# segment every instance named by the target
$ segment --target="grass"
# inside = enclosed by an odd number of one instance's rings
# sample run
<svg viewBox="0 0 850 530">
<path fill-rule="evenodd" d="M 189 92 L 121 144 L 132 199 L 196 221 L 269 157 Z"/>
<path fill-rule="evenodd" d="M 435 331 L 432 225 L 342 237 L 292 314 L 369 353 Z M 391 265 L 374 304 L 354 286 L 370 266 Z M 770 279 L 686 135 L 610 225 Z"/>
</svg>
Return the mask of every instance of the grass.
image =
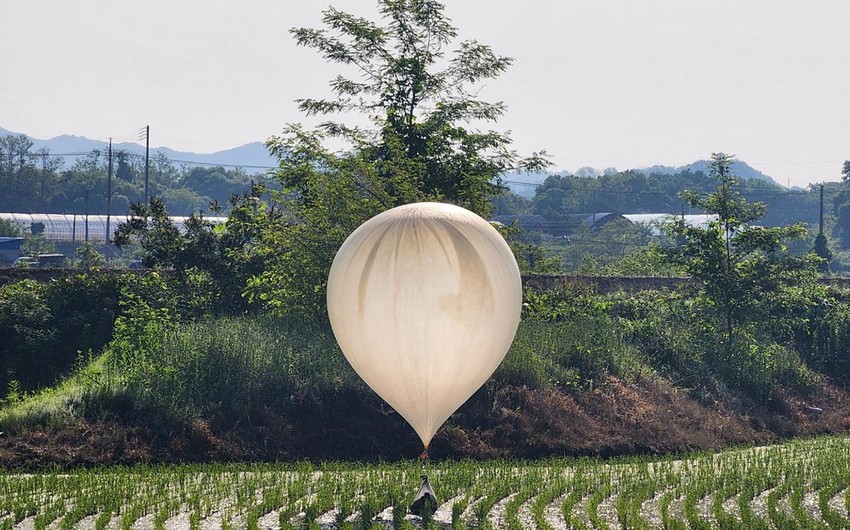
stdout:
<svg viewBox="0 0 850 530">
<path fill-rule="evenodd" d="M 562 459 L 540 461 L 444 462 L 431 463 L 428 472 L 441 500 L 454 499 L 455 506 L 444 506 L 425 526 L 518 530 L 533 525 L 544 530 L 561 524 L 550 519 L 562 507 L 562 516 L 573 528 L 839 528 L 848 526 L 846 495 L 850 440 L 846 437 L 826 437 L 763 447 L 731 450 L 715 454 L 697 454 L 680 460 L 635 458 L 605 461 Z M 390 527 L 409 529 L 423 521 L 403 514 L 419 483 L 420 463 L 407 462 L 396 464 L 327 463 L 322 465 L 298 464 L 231 464 L 143 466 L 20 474 L 0 472 L 0 528 L 11 528 L 29 519 L 35 528 L 72 528 L 87 517 L 96 528 L 130 528 L 145 517 L 155 529 L 172 525 L 178 515 L 192 528 L 216 523 L 225 528 L 260 528 L 260 520 L 288 528 L 314 529 L 326 524 L 339 528 L 368 530 L 380 520 Z M 814 516 L 802 503 L 807 492 L 820 499 Z M 703 496 L 715 512 L 713 521 L 695 507 Z M 726 512 L 724 501 L 737 493 L 740 514 Z M 641 507 L 655 497 L 660 514 L 646 514 Z M 678 499 L 685 507 L 677 515 L 669 511 L 670 503 Z M 614 507 L 616 519 L 599 511 L 602 502 Z M 827 507 L 837 495 L 845 502 L 841 510 Z M 493 507 L 503 505 L 502 515 L 497 517 Z"/>
<path fill-rule="evenodd" d="M 128 402 L 136 410 L 155 409 L 159 416 L 180 420 L 202 417 L 226 418 L 232 423 L 245 421 L 258 407 L 284 411 L 302 396 L 321 398 L 344 392 L 368 392 L 364 384 L 346 362 L 329 329 L 320 326 L 266 317 L 226 317 L 176 324 L 148 309 L 135 315 L 130 307 L 116 326 L 115 338 L 102 354 L 82 359 L 73 373 L 53 387 L 10 399 L 0 410 L 0 429 L 12 433 L 36 426 L 60 427 L 83 417 L 93 418 L 119 406 L 125 415 Z M 493 378 L 497 384 L 580 389 L 612 373 L 628 376 L 645 368 L 635 349 L 627 344 L 610 320 L 559 322 L 522 321 L 512 348 Z"/>
<path fill-rule="evenodd" d="M 23 395 L 0 408 L 0 426 L 9 434 L 34 425 L 56 428 L 62 427 L 78 419 L 77 415 L 84 403 L 91 400 L 94 395 L 104 392 L 105 375 L 107 371 L 108 355 L 102 355 L 80 364 L 73 374 L 59 382 L 57 385 Z"/>
<path fill-rule="evenodd" d="M 119 409 L 119 414 L 132 417 L 133 412 L 155 410 L 157 416 L 179 421 L 201 418 L 224 419 L 227 424 L 246 424 L 256 410 L 267 408 L 280 415 L 302 399 L 323 401 L 347 392 L 354 396 L 368 391 L 344 359 L 328 327 L 320 324 L 262 316 L 246 317 L 210 317 L 194 322 L 180 322 L 175 312 L 132 293 L 124 293 L 111 341 L 104 350 L 84 359 L 70 375 L 49 389 L 23 395 L 13 387 L 0 407 L 0 429 L 11 434 L 31 427 L 60 426 L 84 418 L 96 418 Z M 760 400 L 779 383 L 805 385 L 810 372 L 797 352 L 779 344 L 744 344 L 741 355 L 711 367 L 704 355 L 713 348 L 711 329 L 689 296 L 666 293 L 596 295 L 590 292 L 568 290 L 526 294 L 525 313 L 512 346 L 490 384 L 538 389 L 559 389 L 569 393 L 599 387 L 611 374 L 627 381 L 657 375 L 682 388 L 742 388 Z M 834 310 L 831 319 L 823 317 L 819 331 L 815 359 L 805 360 L 816 368 L 842 351 L 848 312 Z"/>
</svg>

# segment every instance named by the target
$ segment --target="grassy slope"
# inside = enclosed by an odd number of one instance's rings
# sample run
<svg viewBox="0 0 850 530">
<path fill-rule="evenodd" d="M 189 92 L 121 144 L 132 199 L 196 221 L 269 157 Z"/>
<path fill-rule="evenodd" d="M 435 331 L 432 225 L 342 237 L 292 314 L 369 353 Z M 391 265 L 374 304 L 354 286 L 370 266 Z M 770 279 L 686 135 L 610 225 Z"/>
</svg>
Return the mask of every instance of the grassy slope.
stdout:
<svg viewBox="0 0 850 530">
<path fill-rule="evenodd" d="M 405 459 L 421 450 L 412 429 L 355 376 L 324 329 L 303 325 L 257 318 L 216 320 L 153 330 L 154 340 L 142 345 L 118 336 L 106 354 L 96 358 L 55 387 L 0 409 L 0 460 L 7 465 L 81 464 L 150 461 L 342 459 Z M 798 435 L 846 431 L 850 425 L 850 396 L 819 378 L 805 387 L 777 387 L 765 399 L 711 384 L 685 390 L 646 359 L 623 335 L 605 327 L 605 321 L 578 321 L 562 324 L 525 321 L 501 369 L 448 422 L 433 442 L 432 453 L 438 457 L 538 457 L 556 455 L 605 455 L 682 452 L 773 440 Z"/>
</svg>

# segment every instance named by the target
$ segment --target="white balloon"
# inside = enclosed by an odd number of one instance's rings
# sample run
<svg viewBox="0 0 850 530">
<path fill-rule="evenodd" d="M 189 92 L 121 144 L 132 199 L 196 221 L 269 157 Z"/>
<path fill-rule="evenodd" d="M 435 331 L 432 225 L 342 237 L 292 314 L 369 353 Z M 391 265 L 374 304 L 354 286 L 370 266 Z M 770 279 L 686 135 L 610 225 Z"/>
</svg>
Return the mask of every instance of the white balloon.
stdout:
<svg viewBox="0 0 850 530">
<path fill-rule="evenodd" d="M 347 360 L 368 385 L 410 423 L 427 449 L 436 429 L 494 373 L 514 339 L 520 316 L 522 299 L 521 276 L 511 250 L 499 233 L 482 218 L 460 207 L 438 203 L 417 203 L 394 208 L 370 219 L 355 230 L 339 249 L 329 273 L 327 293 L 328 310 L 333 332 Z"/>
</svg>

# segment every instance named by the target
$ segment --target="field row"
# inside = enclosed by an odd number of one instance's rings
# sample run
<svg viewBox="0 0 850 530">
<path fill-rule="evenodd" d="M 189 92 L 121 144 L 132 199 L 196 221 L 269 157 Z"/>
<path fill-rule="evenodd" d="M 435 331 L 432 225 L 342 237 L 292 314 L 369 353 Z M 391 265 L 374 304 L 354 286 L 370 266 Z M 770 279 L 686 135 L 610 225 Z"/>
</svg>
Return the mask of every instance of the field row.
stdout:
<svg viewBox="0 0 850 530">
<path fill-rule="evenodd" d="M 832 437 L 678 459 L 635 459 L 604 462 L 593 460 L 551 460 L 535 462 L 467 462 L 430 464 L 428 474 L 442 504 L 435 513 L 411 517 L 406 509 L 419 485 L 421 467 L 417 464 L 238 465 L 202 465 L 113 468 L 60 473 L 0 474 L 0 528 L 119 529 L 297 528 L 306 530 L 333 529 L 366 530 L 376 525 L 395 528 L 444 526 L 462 529 L 550 530 L 596 528 L 748 528 L 847 528 L 850 479 L 850 438 Z"/>
</svg>

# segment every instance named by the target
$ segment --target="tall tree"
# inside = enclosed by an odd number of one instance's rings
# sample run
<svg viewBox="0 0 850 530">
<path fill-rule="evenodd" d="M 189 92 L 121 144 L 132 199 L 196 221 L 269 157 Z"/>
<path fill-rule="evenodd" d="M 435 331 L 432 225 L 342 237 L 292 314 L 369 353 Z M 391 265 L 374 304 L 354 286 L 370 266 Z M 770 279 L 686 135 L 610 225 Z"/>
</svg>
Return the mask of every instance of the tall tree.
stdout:
<svg viewBox="0 0 850 530">
<path fill-rule="evenodd" d="M 106 202 L 105 198 L 107 177 L 101 152 L 95 148 L 83 158 L 77 159 L 73 165 L 65 174 L 66 181 L 65 185 L 69 199 L 73 200 L 75 212 L 80 213 L 100 212 Z"/>
<path fill-rule="evenodd" d="M 38 197 L 43 201 L 47 199 L 55 193 L 54 187 L 58 180 L 59 176 L 59 171 L 65 162 L 63 158 L 51 156 L 47 148 L 41 148 L 34 154 L 38 161 L 39 181 L 39 188 Z"/>
<path fill-rule="evenodd" d="M 405 202 L 406 194 L 449 201 L 486 214 L 489 208 L 489 198 L 498 191 L 500 175 L 507 169 L 542 165 L 542 158 L 521 159 L 509 149 L 510 137 L 494 131 L 477 131 L 470 128 L 469 123 L 496 121 L 506 110 L 503 102 L 489 103 L 476 98 L 473 88 L 481 81 L 496 78 L 508 68 L 513 60 L 496 54 L 487 46 L 471 40 L 458 43 L 456 49 L 446 54 L 457 37 L 457 31 L 443 12 L 445 6 L 434 0 L 378 0 L 379 10 L 386 24 L 381 26 L 371 21 L 331 8 L 324 12 L 324 29 L 298 28 L 291 30 L 298 44 L 315 49 L 329 61 L 352 67 L 356 77 L 337 76 L 330 84 L 333 94 L 331 98 L 298 100 L 300 109 L 308 115 L 325 115 L 352 111 L 371 116 L 374 128 L 365 130 L 334 121 L 325 122 L 319 129 L 324 133 L 346 139 L 377 166 L 379 178 L 393 181 L 408 193 L 391 189 L 388 206 Z M 280 147 L 280 142 L 272 140 L 272 147 Z"/>
<path fill-rule="evenodd" d="M 809 256 L 797 257 L 789 255 L 783 241 L 789 238 L 800 238 L 807 232 L 804 224 L 768 229 L 751 224 L 765 215 L 767 209 L 763 203 L 748 203 L 735 188 L 737 180 L 731 169 L 733 156 L 714 153 L 708 168 L 710 176 L 716 180 L 716 190 L 706 195 L 687 191 L 682 193 L 682 198 L 693 207 L 701 209 L 717 216 L 706 227 L 692 226 L 679 218 L 670 225 L 670 230 L 680 243 L 670 256 L 674 263 L 682 265 L 690 275 L 701 282 L 703 290 L 701 297 L 707 311 L 712 314 L 720 332 L 720 351 L 725 354 L 725 360 L 729 360 L 736 349 L 736 331 L 741 330 L 748 324 L 767 317 L 777 310 L 787 306 L 789 290 L 804 280 L 813 278 L 816 260 Z"/>
<path fill-rule="evenodd" d="M 115 152 L 117 160 L 116 178 L 132 183 L 135 179 L 133 169 L 129 161 L 129 152 L 123 149 L 120 149 Z"/>
<path fill-rule="evenodd" d="M 836 217 L 836 221 L 833 232 L 843 248 L 850 248 L 850 161 L 845 161 L 842 168 L 842 183 L 840 188 L 834 196 L 833 205 Z"/>
<path fill-rule="evenodd" d="M 332 97 L 297 100 L 301 110 L 311 117 L 353 112 L 367 115 L 370 126 L 352 125 L 330 119 L 311 132 L 293 124 L 267 144 L 280 161 L 274 175 L 285 188 L 274 199 L 283 204 L 287 219 L 264 233 L 264 247 L 270 267 L 251 282 L 250 294 L 285 312 L 322 313 L 326 276 L 335 252 L 346 236 L 369 217 L 381 211 L 408 202 L 431 200 L 455 203 L 487 216 L 493 195 L 501 190 L 500 177 L 505 170 L 541 168 L 546 162 L 542 154 L 523 159 L 510 149 L 511 139 L 506 133 L 477 129 L 475 125 L 494 122 L 505 112 L 505 104 L 484 102 L 474 95 L 477 83 L 499 76 L 511 63 L 511 59 L 497 55 L 487 46 L 474 41 L 455 42 L 458 33 L 444 13 L 444 5 L 433 0 L 378 0 L 381 24 L 332 8 L 324 11 L 323 29 L 298 28 L 291 30 L 298 44 L 318 51 L 327 61 L 339 64 L 347 71 L 330 81 Z M 324 145 L 329 136 L 344 142 L 344 153 L 334 153 Z"/>
<path fill-rule="evenodd" d="M 25 135 L 8 135 L 0 138 L 0 184 L 7 193 L 14 194 L 17 199 L 28 196 L 29 192 L 25 176 L 28 169 L 32 169 L 32 153 L 33 141 Z"/>
</svg>

